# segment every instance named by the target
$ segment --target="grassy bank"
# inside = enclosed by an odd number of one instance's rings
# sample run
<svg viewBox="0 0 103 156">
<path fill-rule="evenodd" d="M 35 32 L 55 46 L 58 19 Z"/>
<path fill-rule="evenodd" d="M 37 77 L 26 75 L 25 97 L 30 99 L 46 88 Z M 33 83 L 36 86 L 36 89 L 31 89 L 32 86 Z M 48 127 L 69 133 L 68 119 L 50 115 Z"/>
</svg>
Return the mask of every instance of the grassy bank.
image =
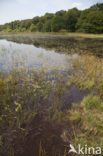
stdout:
<svg viewBox="0 0 103 156">
<path fill-rule="evenodd" d="M 103 34 L 94 34 L 84 33 L 80 33 L 76 32 L 78 33 L 74 32 L 75 33 L 71 32 L 32 32 L 26 31 L 28 32 L 15 33 L 17 32 L 6 32 L 8 33 L 4 32 L 0 32 L 0 35 L 12 35 L 13 34 L 18 35 L 22 35 L 20 34 L 24 35 L 22 34 L 27 35 L 27 34 L 30 35 L 43 35 L 45 38 L 45 35 L 48 36 L 50 35 L 57 36 L 61 37 L 59 36 L 64 37 L 75 37 L 79 38 L 77 37 L 84 38 L 101 38 L 102 39 L 103 38 Z"/>
<path fill-rule="evenodd" d="M 96 58 L 93 56 L 85 56 L 87 55 L 80 57 L 80 59 L 74 62 L 74 72 L 73 72 L 69 82 L 67 85 L 69 86 L 74 84 L 80 88 L 80 90 L 91 90 L 91 94 L 90 92 L 79 104 L 74 104 L 73 109 L 69 111 L 68 112 L 65 119 L 69 121 L 68 122 L 69 124 L 70 122 L 74 129 L 74 136 L 71 140 L 71 142 L 75 147 L 76 148 L 78 144 L 81 144 L 83 146 L 87 145 L 89 147 L 103 147 L 103 129 L 102 125 L 103 117 L 103 60 L 101 59 Z M 103 148 L 102 151 L 103 153 Z"/>
</svg>

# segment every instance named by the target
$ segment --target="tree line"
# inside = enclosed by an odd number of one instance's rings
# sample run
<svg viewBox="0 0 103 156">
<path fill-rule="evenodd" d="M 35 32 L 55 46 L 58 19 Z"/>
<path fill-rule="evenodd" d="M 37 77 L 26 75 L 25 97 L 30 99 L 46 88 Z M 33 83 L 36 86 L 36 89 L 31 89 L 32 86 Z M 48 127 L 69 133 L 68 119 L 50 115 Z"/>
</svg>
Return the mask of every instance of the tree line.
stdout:
<svg viewBox="0 0 103 156">
<path fill-rule="evenodd" d="M 32 19 L 22 20 L 17 20 L 9 23 L 3 24 L 5 25 L 0 25 L 0 31 L 5 32 L 38 32 L 36 31 L 43 32 L 75 32 L 94 33 L 103 33 L 103 3 L 97 3 L 89 8 L 81 11 L 76 8 L 69 9 L 68 11 L 62 10 L 58 11 L 55 13 L 46 13 L 44 16 L 40 16 L 42 17 L 37 16 Z"/>
</svg>

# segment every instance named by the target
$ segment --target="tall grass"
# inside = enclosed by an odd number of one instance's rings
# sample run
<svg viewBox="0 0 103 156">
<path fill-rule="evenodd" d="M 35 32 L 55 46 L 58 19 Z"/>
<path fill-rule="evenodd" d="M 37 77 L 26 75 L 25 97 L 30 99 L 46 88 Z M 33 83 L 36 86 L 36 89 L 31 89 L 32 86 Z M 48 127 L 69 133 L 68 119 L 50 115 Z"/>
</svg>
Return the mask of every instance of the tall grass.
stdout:
<svg viewBox="0 0 103 156">
<path fill-rule="evenodd" d="M 0 72 L 0 128 L 1 130 L 0 135 L 0 139 L 1 153 L 8 153 L 8 151 L 10 156 L 16 155 L 15 150 L 9 140 L 11 135 L 11 139 L 14 131 L 18 132 L 21 137 L 21 134 L 24 140 L 32 128 L 33 121 L 37 116 L 38 114 L 44 117 L 45 121 L 49 121 L 57 126 L 55 123 L 61 123 L 66 122 L 66 127 L 64 127 L 64 131 L 70 124 L 73 128 L 72 137 L 69 136 L 65 134 L 66 139 L 73 143 L 75 145 L 79 143 L 97 146 L 103 146 L 103 128 L 102 124 L 103 120 L 103 112 L 102 114 L 103 106 L 103 60 L 94 56 L 90 55 L 81 55 L 74 60 L 73 65 L 71 71 L 68 75 L 68 79 L 63 79 L 63 75 L 57 74 L 59 73 L 54 74 L 55 79 L 52 79 L 54 75 L 48 75 L 44 71 L 36 72 L 31 72 L 28 76 L 28 71 L 23 69 L 21 71 L 17 70 L 15 71 L 13 70 L 9 73 Z M 84 98 L 80 104 L 74 104 L 73 109 L 69 110 L 62 110 L 63 100 L 61 100 L 70 88 L 73 85 L 77 86 L 81 91 L 84 90 L 88 92 L 88 95 Z M 47 152 L 41 141 L 38 150 L 40 156 L 46 156 Z M 11 150 L 8 149 L 4 151 L 4 147 L 2 146 L 8 147 L 8 143 Z M 18 138 L 16 136 L 15 142 Z M 6 144 L 6 140 L 8 140 Z"/>
</svg>

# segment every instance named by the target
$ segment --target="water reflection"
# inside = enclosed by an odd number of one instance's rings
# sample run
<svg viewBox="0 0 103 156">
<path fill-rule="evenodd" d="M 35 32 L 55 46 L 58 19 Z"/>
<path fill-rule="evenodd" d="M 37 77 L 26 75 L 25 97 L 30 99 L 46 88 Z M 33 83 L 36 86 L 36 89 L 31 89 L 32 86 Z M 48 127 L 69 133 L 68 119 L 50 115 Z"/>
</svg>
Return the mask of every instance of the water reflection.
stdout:
<svg viewBox="0 0 103 156">
<path fill-rule="evenodd" d="M 25 44 L 21 44 L 5 40 L 0 40 L 0 71 L 9 71 L 13 68 L 18 68 L 19 70 L 22 68 L 28 68 L 34 70 L 39 70 L 43 69 L 48 71 L 57 70 L 64 71 L 68 71 L 72 66 L 72 64 L 73 60 L 77 58 L 78 56 L 77 54 L 71 55 L 61 54 L 57 53 L 53 50 L 46 50 L 42 48 L 38 48 L 33 45 Z"/>
</svg>

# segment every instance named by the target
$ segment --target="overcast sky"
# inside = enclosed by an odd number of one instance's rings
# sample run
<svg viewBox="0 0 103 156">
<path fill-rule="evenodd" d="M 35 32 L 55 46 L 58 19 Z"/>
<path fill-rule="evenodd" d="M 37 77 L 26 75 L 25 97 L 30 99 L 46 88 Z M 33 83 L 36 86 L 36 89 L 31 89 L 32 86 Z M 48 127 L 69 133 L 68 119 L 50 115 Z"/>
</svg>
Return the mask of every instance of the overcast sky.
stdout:
<svg viewBox="0 0 103 156">
<path fill-rule="evenodd" d="M 29 18 L 33 18 L 35 16 L 39 16 L 43 15 L 47 12 L 53 12 L 53 13 L 59 10 L 67 10 L 71 8 L 76 7 L 81 10 L 89 7 L 94 4 L 98 2 L 99 3 L 103 3 L 103 0 L 0 0 L 0 24 L 3 24 L 7 22 L 12 22 L 10 21 L 25 19 Z"/>
</svg>

